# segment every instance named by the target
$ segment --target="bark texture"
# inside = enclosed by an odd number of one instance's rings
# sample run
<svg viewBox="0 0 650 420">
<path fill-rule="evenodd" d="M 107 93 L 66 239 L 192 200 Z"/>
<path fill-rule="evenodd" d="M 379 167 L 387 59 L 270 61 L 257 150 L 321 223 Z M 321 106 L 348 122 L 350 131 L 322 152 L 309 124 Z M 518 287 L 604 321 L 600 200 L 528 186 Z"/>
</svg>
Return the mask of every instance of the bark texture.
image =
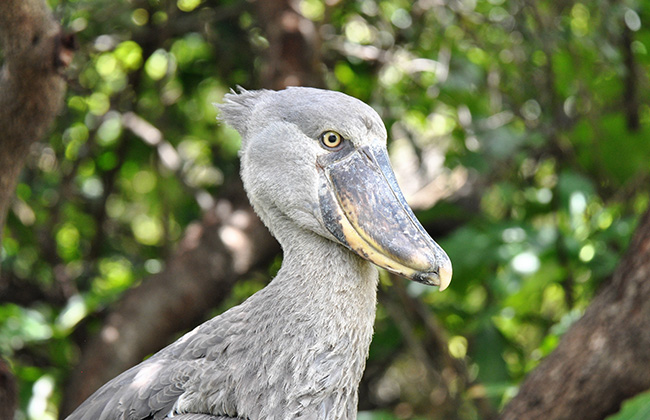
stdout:
<svg viewBox="0 0 650 420">
<path fill-rule="evenodd" d="M 68 414 L 103 384 L 128 368 L 138 363 L 147 355 L 157 351 L 169 343 L 171 337 L 198 324 L 207 311 L 217 305 L 229 295 L 232 285 L 241 278 L 250 275 L 250 271 L 264 263 L 279 252 L 279 247 L 250 207 L 243 195 L 243 189 L 238 185 L 236 197 L 219 199 L 212 210 L 206 213 L 202 221 L 190 225 L 176 251 L 168 261 L 166 269 L 144 280 L 140 286 L 127 292 L 116 307 L 108 314 L 99 333 L 82 349 L 82 359 L 71 377 L 61 411 L 64 416 Z"/>
<path fill-rule="evenodd" d="M 59 71 L 68 64 L 71 58 L 70 39 L 62 35 L 60 26 L 53 18 L 44 0 L 5 0 L 0 3 L 0 46 L 5 59 L 0 75 L 0 152 L 0 239 L 6 216 L 18 178 L 32 143 L 41 138 L 61 107 L 66 85 Z"/>
<path fill-rule="evenodd" d="M 501 415 L 502 420 L 535 419 L 553 420 L 568 419 L 596 420 L 618 411 L 622 402 L 626 399 L 650 388 L 650 209 L 642 219 L 625 257 L 615 272 L 612 279 L 592 302 L 581 319 L 566 333 L 555 351 L 534 370 L 521 386 L 518 394 L 505 408 Z"/>
</svg>

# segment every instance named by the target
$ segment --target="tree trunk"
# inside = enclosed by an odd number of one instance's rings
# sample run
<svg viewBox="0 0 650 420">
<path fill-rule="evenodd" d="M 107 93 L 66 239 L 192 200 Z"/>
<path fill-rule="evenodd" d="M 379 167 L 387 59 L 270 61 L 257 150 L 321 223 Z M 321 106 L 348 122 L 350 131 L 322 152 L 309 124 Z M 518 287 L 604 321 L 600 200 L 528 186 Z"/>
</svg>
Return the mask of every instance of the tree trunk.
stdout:
<svg viewBox="0 0 650 420">
<path fill-rule="evenodd" d="M 0 76 L 0 148 L 0 228 L 0 240 L 7 212 L 10 206 L 18 177 L 33 142 L 41 138 L 61 107 L 66 85 L 59 72 L 71 60 L 70 39 L 62 35 L 59 24 L 54 20 L 49 9 L 43 0 L 5 0 L 0 3 L 0 43 L 5 59 Z"/>
<path fill-rule="evenodd" d="M 626 255 L 615 272 L 612 279 L 600 292 L 587 309 L 583 317 L 565 334 L 556 350 L 537 367 L 522 384 L 518 394 L 505 408 L 501 415 L 502 420 L 535 419 L 553 420 L 562 419 L 599 420 L 619 410 L 621 403 L 626 399 L 650 388 L 650 210 L 648 210 L 640 222 Z"/>
</svg>

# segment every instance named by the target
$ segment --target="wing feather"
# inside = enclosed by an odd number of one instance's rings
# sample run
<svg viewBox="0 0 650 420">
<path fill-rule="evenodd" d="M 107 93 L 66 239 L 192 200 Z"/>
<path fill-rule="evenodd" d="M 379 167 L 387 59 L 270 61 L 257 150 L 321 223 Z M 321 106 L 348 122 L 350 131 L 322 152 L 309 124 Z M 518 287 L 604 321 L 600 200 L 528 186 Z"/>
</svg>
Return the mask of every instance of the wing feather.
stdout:
<svg viewBox="0 0 650 420">
<path fill-rule="evenodd" d="M 66 420 L 126 420 L 163 419 L 171 412 L 177 400 L 184 393 L 184 385 L 194 369 L 192 363 L 180 363 L 175 360 L 154 357 L 128 370 L 106 384 L 90 397 L 69 416 Z"/>
<path fill-rule="evenodd" d="M 210 375 L 212 388 L 211 393 L 218 392 L 220 385 L 216 378 L 220 378 L 219 369 L 226 365 L 223 352 L 229 341 L 235 339 L 246 329 L 241 326 L 247 317 L 236 308 L 202 324 L 150 358 L 136 366 L 126 371 L 107 383 L 80 405 L 66 420 L 129 420 L 162 419 L 171 413 L 180 397 L 191 388 L 196 392 L 197 384 L 191 387 L 191 382 L 205 380 L 206 373 Z M 214 419 L 227 419 L 227 417 L 214 417 Z M 209 367 L 204 363 L 209 360 Z M 203 414 L 193 414 L 198 417 Z"/>
</svg>

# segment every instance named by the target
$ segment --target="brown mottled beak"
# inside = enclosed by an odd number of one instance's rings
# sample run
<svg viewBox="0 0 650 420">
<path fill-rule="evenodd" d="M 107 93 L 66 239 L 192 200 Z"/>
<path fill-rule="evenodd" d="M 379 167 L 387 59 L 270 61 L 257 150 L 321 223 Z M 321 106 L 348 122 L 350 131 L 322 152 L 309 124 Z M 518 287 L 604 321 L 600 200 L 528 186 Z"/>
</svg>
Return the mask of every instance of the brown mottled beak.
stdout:
<svg viewBox="0 0 650 420">
<path fill-rule="evenodd" d="M 319 167 L 323 170 L 326 181 L 320 192 L 320 205 L 326 228 L 344 245 L 360 256 L 389 271 L 421 283 L 438 286 L 441 291 L 448 287 L 452 276 L 452 266 L 447 254 L 430 236 L 421 225 L 406 202 L 398 186 L 385 149 L 366 147 L 344 151 L 335 159 L 330 158 L 319 162 Z"/>
</svg>

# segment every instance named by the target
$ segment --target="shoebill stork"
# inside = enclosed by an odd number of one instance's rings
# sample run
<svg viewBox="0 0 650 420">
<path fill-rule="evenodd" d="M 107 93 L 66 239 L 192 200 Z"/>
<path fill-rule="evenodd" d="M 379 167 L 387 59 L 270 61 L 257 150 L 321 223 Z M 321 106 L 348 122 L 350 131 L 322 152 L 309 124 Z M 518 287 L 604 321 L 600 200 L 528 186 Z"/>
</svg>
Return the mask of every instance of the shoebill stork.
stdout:
<svg viewBox="0 0 650 420">
<path fill-rule="evenodd" d="M 447 288 L 452 274 L 450 259 L 420 225 L 401 193 L 388 160 L 385 127 L 374 109 L 358 100 L 338 92 L 296 87 L 280 91 L 244 91 L 227 94 L 220 107 L 221 119 L 241 133 L 241 177 L 255 211 L 282 246 L 284 256 L 281 268 L 269 285 L 238 306 L 202 324 L 150 358 L 113 379 L 91 396 L 67 419 L 73 420 L 142 419 L 174 418 L 178 420 L 271 419 L 339 420 L 356 418 L 358 388 L 372 336 L 375 315 L 378 272 L 374 265 L 421 283 Z"/>
</svg>

